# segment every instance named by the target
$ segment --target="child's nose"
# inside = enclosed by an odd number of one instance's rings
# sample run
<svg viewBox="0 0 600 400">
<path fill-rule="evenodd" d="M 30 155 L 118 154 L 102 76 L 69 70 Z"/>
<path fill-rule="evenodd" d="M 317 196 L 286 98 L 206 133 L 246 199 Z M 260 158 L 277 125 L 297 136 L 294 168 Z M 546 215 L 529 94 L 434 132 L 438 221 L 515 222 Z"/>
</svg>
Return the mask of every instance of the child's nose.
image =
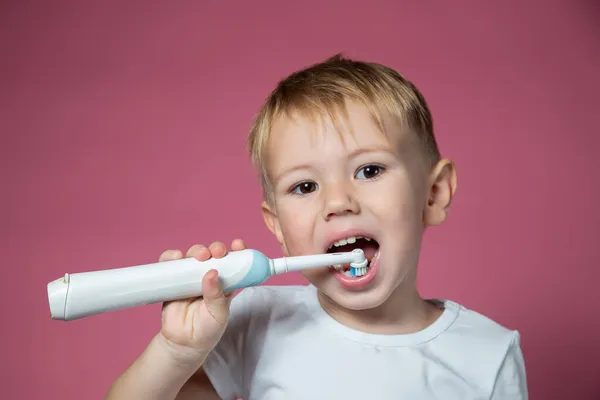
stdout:
<svg viewBox="0 0 600 400">
<path fill-rule="evenodd" d="M 352 194 L 351 190 L 350 190 L 343 185 L 330 186 L 325 191 L 325 196 L 323 214 L 323 218 L 329 221 L 332 217 L 350 214 L 355 214 L 359 212 L 360 208 L 358 203 Z"/>
</svg>

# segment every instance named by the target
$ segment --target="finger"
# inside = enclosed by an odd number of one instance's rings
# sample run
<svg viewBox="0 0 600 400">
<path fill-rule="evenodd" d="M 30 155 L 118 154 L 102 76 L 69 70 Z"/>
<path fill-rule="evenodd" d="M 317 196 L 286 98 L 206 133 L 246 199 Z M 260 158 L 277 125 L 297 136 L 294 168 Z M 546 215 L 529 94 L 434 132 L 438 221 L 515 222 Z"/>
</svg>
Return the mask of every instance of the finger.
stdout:
<svg viewBox="0 0 600 400">
<path fill-rule="evenodd" d="M 229 316 L 229 308 L 230 300 L 223 291 L 218 278 L 218 274 L 216 270 L 210 270 L 204 277 L 202 281 L 204 302 L 209 313 L 210 313 L 214 320 L 221 324 L 225 324 Z"/>
<path fill-rule="evenodd" d="M 226 247 L 225 246 L 222 242 L 213 242 L 209 247 L 210 252 L 213 258 L 220 258 L 226 255 L 227 251 Z"/>
<path fill-rule="evenodd" d="M 167 250 L 163 252 L 159 258 L 159 262 L 170 261 L 180 259 L 184 256 L 180 250 Z M 169 305 L 173 303 L 173 301 L 166 301 L 162 303 L 161 311 L 161 315 L 163 315 L 165 310 Z"/>
<path fill-rule="evenodd" d="M 159 262 L 169 261 L 178 259 L 182 257 L 182 255 L 181 251 L 177 250 L 166 250 L 161 254 L 159 258 Z"/>
<path fill-rule="evenodd" d="M 242 239 L 236 239 L 232 241 L 231 247 L 232 251 L 238 251 L 246 249 L 246 246 Z"/>
<path fill-rule="evenodd" d="M 189 248 L 186 254 L 186 257 L 193 257 L 199 260 L 199 261 L 203 261 L 209 259 L 211 255 L 207 248 L 204 245 L 200 244 L 196 244 Z"/>
</svg>

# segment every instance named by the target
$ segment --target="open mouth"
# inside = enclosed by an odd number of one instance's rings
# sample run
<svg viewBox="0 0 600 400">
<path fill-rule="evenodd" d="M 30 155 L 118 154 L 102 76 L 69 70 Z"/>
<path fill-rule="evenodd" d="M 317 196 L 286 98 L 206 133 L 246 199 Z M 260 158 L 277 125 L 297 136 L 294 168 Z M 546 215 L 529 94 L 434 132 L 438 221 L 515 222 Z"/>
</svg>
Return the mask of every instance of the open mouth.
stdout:
<svg viewBox="0 0 600 400">
<path fill-rule="evenodd" d="M 362 268 L 351 268 L 350 264 L 345 264 L 333 265 L 332 267 L 341 273 L 348 277 L 359 277 L 365 275 L 367 273 L 379 251 L 379 244 L 374 238 L 363 236 L 353 236 L 342 239 L 340 239 L 330 245 L 326 253 L 343 252 L 349 252 L 357 248 L 362 249 L 368 261 L 367 266 Z"/>
</svg>

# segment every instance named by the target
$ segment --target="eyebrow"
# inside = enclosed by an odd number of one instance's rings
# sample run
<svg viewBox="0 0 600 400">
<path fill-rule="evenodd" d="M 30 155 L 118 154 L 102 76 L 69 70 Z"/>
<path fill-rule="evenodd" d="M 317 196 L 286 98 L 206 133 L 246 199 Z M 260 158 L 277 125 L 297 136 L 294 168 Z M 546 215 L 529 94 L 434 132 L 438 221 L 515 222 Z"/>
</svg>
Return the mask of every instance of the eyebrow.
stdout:
<svg viewBox="0 0 600 400">
<path fill-rule="evenodd" d="M 302 164 L 287 168 L 286 168 L 275 177 L 274 178 L 274 183 L 277 184 L 282 178 L 291 173 L 300 170 L 307 170 L 312 168 L 313 167 L 309 164 Z"/>
<path fill-rule="evenodd" d="M 378 146 L 376 147 L 364 148 L 360 148 L 353 151 L 348 155 L 348 158 L 354 158 L 362 154 L 367 153 L 393 153 L 393 150 L 391 149 L 387 146 Z"/>
</svg>

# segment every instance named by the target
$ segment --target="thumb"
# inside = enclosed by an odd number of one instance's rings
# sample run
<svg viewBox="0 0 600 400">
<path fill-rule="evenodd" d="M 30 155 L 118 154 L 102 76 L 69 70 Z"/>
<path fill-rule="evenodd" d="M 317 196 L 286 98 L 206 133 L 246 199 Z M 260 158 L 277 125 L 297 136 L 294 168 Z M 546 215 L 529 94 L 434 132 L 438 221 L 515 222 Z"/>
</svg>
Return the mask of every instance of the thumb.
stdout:
<svg viewBox="0 0 600 400">
<path fill-rule="evenodd" d="M 204 277 L 202 282 L 203 288 L 203 296 L 205 305 L 209 313 L 215 321 L 222 325 L 226 324 L 229 317 L 229 307 L 231 300 L 230 296 L 225 295 L 218 279 L 218 272 L 215 270 L 210 270 Z"/>
</svg>

